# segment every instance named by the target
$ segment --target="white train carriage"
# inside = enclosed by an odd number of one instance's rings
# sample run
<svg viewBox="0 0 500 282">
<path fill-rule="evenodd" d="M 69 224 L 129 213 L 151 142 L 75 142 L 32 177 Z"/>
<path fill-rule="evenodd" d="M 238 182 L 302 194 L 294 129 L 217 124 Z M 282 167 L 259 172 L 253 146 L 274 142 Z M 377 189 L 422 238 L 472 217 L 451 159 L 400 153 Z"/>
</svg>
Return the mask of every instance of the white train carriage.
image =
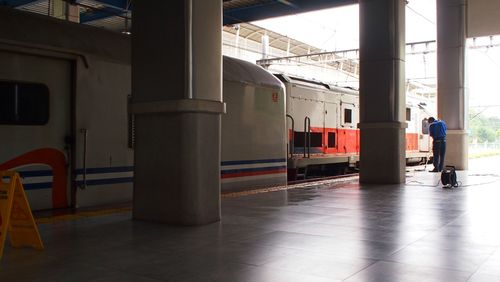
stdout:
<svg viewBox="0 0 500 282">
<path fill-rule="evenodd" d="M 126 111 L 131 92 L 130 41 L 128 36 L 90 27 L 73 24 L 46 17 L 18 12 L 16 19 L 26 24 L 11 27 L 0 39 L 0 138 L 3 148 L 0 152 L 0 169 L 15 169 L 21 173 L 31 205 L 34 210 L 83 206 L 91 206 L 130 201 L 132 197 L 133 166 L 134 120 Z M 355 164 L 359 155 L 359 132 L 356 128 L 359 114 L 359 100 L 356 91 L 283 75 L 274 76 L 254 64 L 227 57 L 223 59 L 224 79 L 223 84 L 224 100 L 227 105 L 227 114 L 222 116 L 221 191 L 235 191 L 271 185 L 285 185 L 287 180 L 287 166 L 296 175 L 297 169 L 310 170 L 309 175 L 342 173 L 347 166 Z M 424 106 L 416 100 L 407 112 L 411 118 L 408 134 L 416 134 L 423 129 L 421 114 Z M 407 136 L 408 152 L 420 153 L 428 137 L 420 135 Z M 32 38 L 24 38 L 25 29 L 36 25 L 40 33 Z M 12 11 L 1 16 L 12 17 Z"/>
<path fill-rule="evenodd" d="M 294 180 L 298 178 L 341 174 L 345 173 L 350 164 L 354 166 L 359 159 L 359 133 L 357 126 L 359 115 L 359 99 L 358 92 L 352 89 L 338 87 L 317 81 L 280 74 L 276 75 L 285 85 L 287 96 L 287 122 L 289 150 L 288 166 L 289 180 Z"/>
<path fill-rule="evenodd" d="M 435 101 L 416 96 L 416 95 L 407 94 L 406 99 L 407 103 L 406 114 L 406 120 L 408 124 L 407 132 L 416 134 L 414 136 L 413 142 L 417 142 L 412 146 L 419 148 L 409 151 L 409 157 L 417 158 L 423 154 L 429 155 L 432 148 L 430 144 L 432 140 L 428 134 L 427 129 L 428 127 L 427 118 L 431 116 L 436 116 L 436 106 Z"/>
<path fill-rule="evenodd" d="M 74 25 L 61 25 L 62 32 L 73 33 L 75 40 L 63 49 L 57 43 L 19 41 L 0 44 L 0 104 L 2 108 L 0 116 L 0 140 L 3 148 L 0 152 L 0 169 L 14 169 L 20 172 L 31 205 L 34 210 L 97 205 L 129 201 L 132 195 L 133 151 L 128 145 L 127 132 L 127 98 L 130 93 L 130 65 L 126 58 L 104 56 L 108 49 L 125 44 L 129 41 L 118 35 L 91 30 Z M 93 51 L 72 49 L 85 40 L 94 40 L 110 47 Z M 55 32 L 52 20 L 41 19 L 37 21 L 41 33 Z"/>
<path fill-rule="evenodd" d="M 130 37 L 124 35 L 30 14 L 19 13 L 18 17 L 29 24 L 13 27 L 10 34 L 5 34 L 0 41 L 0 141 L 3 148 L 0 152 L 0 169 L 14 169 L 20 172 L 33 210 L 72 207 L 91 206 L 131 201 L 133 191 L 133 163 L 134 121 L 127 111 L 127 105 L 131 92 Z M 285 96 L 283 84 L 271 74 L 256 65 L 230 58 L 224 58 L 224 76 L 223 89 L 228 113 L 222 117 L 222 145 L 221 182 L 223 191 L 233 191 L 268 185 L 286 185 L 286 157 Z M 38 26 L 39 36 L 27 39 L 23 35 L 23 27 Z M 53 34 L 65 34 L 54 38 Z"/>
<path fill-rule="evenodd" d="M 359 160 L 360 138 L 357 126 L 359 122 L 359 96 L 358 91 L 348 88 L 342 88 L 317 81 L 279 74 L 277 76 L 285 85 L 287 95 L 286 99 L 287 103 L 288 155 L 288 172 L 289 180 L 312 177 L 343 174 L 351 168 L 356 167 Z M 407 163 L 414 163 L 425 162 L 429 156 L 428 135 L 423 134 L 422 127 L 426 125 L 426 118 L 428 114 L 426 110 L 427 104 L 423 103 L 421 98 L 410 96 L 407 101 L 406 120 L 408 127 L 406 134 L 406 147 Z"/>
<path fill-rule="evenodd" d="M 271 74 L 257 65 L 244 61 L 224 56 L 223 65 L 223 96 L 226 104 L 227 112 L 222 118 L 221 191 L 234 191 L 272 185 L 284 185 L 287 181 L 287 175 L 285 113 L 285 90 L 283 84 Z"/>
</svg>

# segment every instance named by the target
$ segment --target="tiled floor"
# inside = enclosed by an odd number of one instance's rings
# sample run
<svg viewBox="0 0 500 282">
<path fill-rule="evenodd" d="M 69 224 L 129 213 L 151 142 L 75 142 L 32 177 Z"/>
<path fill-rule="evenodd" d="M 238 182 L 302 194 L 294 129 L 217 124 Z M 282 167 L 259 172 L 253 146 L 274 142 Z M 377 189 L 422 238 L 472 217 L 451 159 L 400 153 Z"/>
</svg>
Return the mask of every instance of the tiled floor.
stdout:
<svg viewBox="0 0 500 282">
<path fill-rule="evenodd" d="M 458 174 L 463 187 L 444 190 L 438 183 L 439 175 L 426 172 L 409 172 L 407 185 L 377 186 L 361 186 L 356 182 L 316 186 L 298 189 L 223 199 L 223 222 L 194 228 L 171 227 L 152 223 L 132 221 L 127 213 L 43 225 L 39 226 L 46 246 L 44 253 L 26 249 L 16 250 L 8 248 L 0 265 L 0 281 L 253 281 L 484 281 L 500 281 L 500 172 L 498 166 L 500 157 L 471 161 L 471 170 Z"/>
</svg>

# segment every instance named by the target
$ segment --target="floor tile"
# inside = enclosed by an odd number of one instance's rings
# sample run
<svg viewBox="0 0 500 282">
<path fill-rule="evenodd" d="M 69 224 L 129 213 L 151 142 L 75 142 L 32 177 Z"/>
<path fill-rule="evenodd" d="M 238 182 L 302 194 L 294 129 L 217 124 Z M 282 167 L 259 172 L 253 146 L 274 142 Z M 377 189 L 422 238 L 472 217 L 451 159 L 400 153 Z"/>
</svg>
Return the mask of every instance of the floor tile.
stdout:
<svg viewBox="0 0 500 282">
<path fill-rule="evenodd" d="M 39 225 L 40 231 L 46 247 L 44 251 L 6 247 L 3 259 L 0 263 L 0 281 L 273 281 L 478 281 L 500 281 L 500 205 L 499 172 L 490 169 L 487 176 L 481 169 L 471 167 L 471 171 L 460 171 L 458 175 L 463 187 L 444 189 L 437 185 L 440 175 L 417 171 L 408 173 L 408 183 L 399 185 L 364 185 L 355 181 L 339 183 L 304 184 L 302 188 L 245 196 L 222 198 L 222 222 L 196 227 L 180 227 L 132 220 L 130 212 Z M 494 157 L 494 163 L 500 163 L 500 157 Z M 474 161 L 475 166 L 480 165 L 482 161 Z"/>
<path fill-rule="evenodd" d="M 407 265 L 399 263 L 382 261 L 379 261 L 347 279 L 348 282 L 360 281 L 367 282 L 397 282 L 401 281 L 410 282 L 457 282 L 466 281 L 470 275 L 468 272 L 455 271 L 429 267 L 417 267 L 413 265 Z"/>
</svg>

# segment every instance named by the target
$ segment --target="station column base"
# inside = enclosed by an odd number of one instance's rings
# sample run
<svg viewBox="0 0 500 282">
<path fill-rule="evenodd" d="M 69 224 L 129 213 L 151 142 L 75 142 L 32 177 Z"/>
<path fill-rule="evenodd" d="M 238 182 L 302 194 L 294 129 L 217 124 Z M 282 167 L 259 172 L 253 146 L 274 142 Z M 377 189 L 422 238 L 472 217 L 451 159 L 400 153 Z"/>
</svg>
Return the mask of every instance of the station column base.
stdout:
<svg viewBox="0 0 500 282">
<path fill-rule="evenodd" d="M 447 130 L 447 140 L 445 160 L 445 165 L 454 166 L 458 170 L 468 170 L 468 136 L 467 131 L 463 130 Z"/>
<path fill-rule="evenodd" d="M 133 218 L 139 220 L 152 221 L 175 225 L 201 225 L 215 222 L 220 220 L 220 181 L 221 115 L 225 110 L 225 104 L 217 101 L 191 100 L 178 100 L 147 103 L 132 103 L 129 111 L 135 115 L 136 132 L 135 149 L 135 166 L 134 185 Z"/>
<path fill-rule="evenodd" d="M 394 122 L 385 122 L 381 123 L 359 123 L 361 139 L 360 137 L 360 183 L 385 184 L 397 184 L 405 182 L 405 170 L 406 166 L 405 155 L 405 146 L 406 148 L 405 133 L 406 123 Z"/>
</svg>

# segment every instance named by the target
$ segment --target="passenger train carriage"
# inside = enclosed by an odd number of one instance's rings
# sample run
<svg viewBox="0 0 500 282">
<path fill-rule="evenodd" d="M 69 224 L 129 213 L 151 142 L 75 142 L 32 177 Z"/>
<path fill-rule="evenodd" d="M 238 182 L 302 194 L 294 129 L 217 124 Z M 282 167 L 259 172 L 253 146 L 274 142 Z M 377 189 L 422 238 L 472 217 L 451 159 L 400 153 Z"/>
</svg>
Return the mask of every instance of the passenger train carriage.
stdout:
<svg viewBox="0 0 500 282">
<path fill-rule="evenodd" d="M 287 175 L 285 112 L 285 90 L 283 84 L 275 77 L 268 72 L 254 64 L 233 58 L 223 57 L 223 97 L 226 104 L 227 112 L 222 118 L 221 187 L 222 191 L 233 191 L 268 185 L 286 185 Z"/>
<path fill-rule="evenodd" d="M 131 201 L 133 187 L 134 117 L 128 114 L 127 105 L 131 96 L 130 38 L 124 35 L 35 15 L 18 12 L 16 20 L 22 19 L 30 24 L 9 27 L 0 40 L 0 170 L 13 169 L 20 172 L 31 205 L 34 210 L 73 207 L 91 206 Z M 355 128 L 358 121 L 358 99 L 356 91 L 282 75 L 274 76 L 256 65 L 236 59 L 223 57 L 223 93 L 228 113 L 222 116 L 221 191 L 236 191 L 272 185 L 286 185 L 288 173 L 292 179 L 334 173 L 344 173 L 347 166 L 355 166 L 359 149 L 359 131 Z M 23 36 L 25 26 L 38 26 L 39 34 L 30 39 Z M 408 128 L 416 134 L 421 127 L 418 122 Z M 11 12 L 4 14 L 0 9 L 0 14 L 7 23 Z M 412 122 L 421 119 L 415 110 L 412 114 Z M 408 149 L 418 151 L 413 142 Z M 304 120 L 310 121 L 304 131 Z M 51 34 L 64 34 L 54 38 Z"/>
<path fill-rule="evenodd" d="M 312 80 L 305 79 L 282 74 L 278 74 L 277 77 L 285 84 L 286 92 L 286 103 L 288 138 L 288 180 L 318 176 L 325 176 L 342 174 L 356 167 L 359 160 L 360 138 L 357 126 L 359 122 L 359 96 L 358 91 L 348 88 L 344 88 Z M 422 99 L 407 94 L 406 120 L 408 127 L 406 131 L 406 145 L 407 163 L 414 163 L 425 162 L 429 156 L 429 136 L 423 133 L 422 128 L 427 125 L 426 119 L 429 114 L 426 110 L 429 106 Z"/>
</svg>

